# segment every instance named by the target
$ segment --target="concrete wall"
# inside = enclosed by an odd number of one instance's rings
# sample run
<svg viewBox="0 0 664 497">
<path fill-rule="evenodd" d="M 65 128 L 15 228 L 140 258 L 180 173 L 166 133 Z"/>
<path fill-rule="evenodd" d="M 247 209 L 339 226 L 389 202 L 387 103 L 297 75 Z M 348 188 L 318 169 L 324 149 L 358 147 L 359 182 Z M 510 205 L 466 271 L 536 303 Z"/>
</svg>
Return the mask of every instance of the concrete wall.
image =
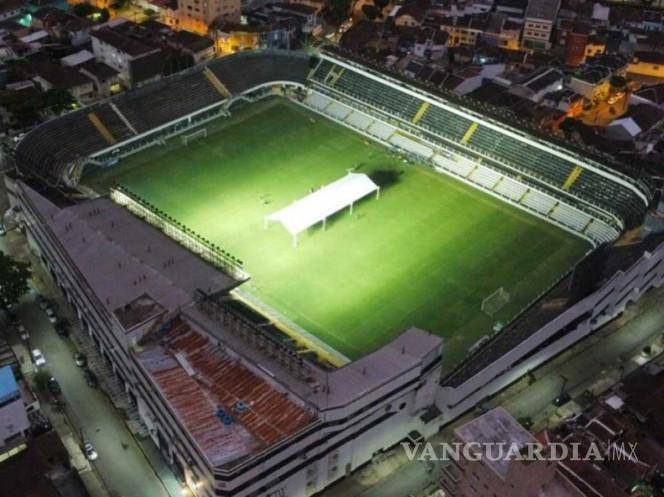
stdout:
<svg viewBox="0 0 664 497">
<path fill-rule="evenodd" d="M 530 371 L 571 346 L 622 313 L 628 303 L 637 301 L 650 289 L 660 287 L 664 282 L 664 242 L 651 253 L 646 252 L 637 262 L 624 272 L 619 272 L 602 287 L 560 315 L 461 385 L 456 387 L 442 385 L 437 394 L 436 404 L 443 413 L 444 422 L 450 421 L 473 407 L 484 399 L 498 392 Z M 534 350 L 541 344 L 572 323 L 576 322 L 582 318 L 573 329 L 546 347 L 522 361 L 522 359 Z"/>
</svg>

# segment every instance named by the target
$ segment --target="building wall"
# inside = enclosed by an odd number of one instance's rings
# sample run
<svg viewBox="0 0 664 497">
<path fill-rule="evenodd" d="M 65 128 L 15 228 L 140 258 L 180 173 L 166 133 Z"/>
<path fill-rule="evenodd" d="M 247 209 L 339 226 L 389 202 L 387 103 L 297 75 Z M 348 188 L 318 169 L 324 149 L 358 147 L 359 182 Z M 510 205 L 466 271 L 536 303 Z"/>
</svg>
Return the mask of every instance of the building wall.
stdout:
<svg viewBox="0 0 664 497">
<path fill-rule="evenodd" d="M 215 37 L 216 48 L 218 53 L 224 55 L 246 50 L 257 49 L 260 45 L 260 33 L 252 31 L 238 31 L 240 30 L 223 33 L 218 31 Z"/>
<path fill-rule="evenodd" d="M 97 60 L 105 63 L 120 73 L 120 79 L 128 85 L 130 80 L 129 69 L 131 58 L 127 53 L 118 50 L 114 47 L 108 44 L 103 42 L 94 36 L 91 37 L 93 51 Z"/>
<path fill-rule="evenodd" d="M 631 74 L 635 74 L 643 76 L 646 76 L 664 79 L 664 63 L 662 64 L 639 61 L 634 61 L 628 65 L 627 72 Z"/>
<path fill-rule="evenodd" d="M 547 20 L 527 18 L 524 23 L 523 34 L 522 39 L 524 48 L 531 49 L 547 50 L 552 46 L 550 41 L 554 22 Z"/>
<path fill-rule="evenodd" d="M 424 359 L 433 366 L 424 371 L 417 366 L 346 405 L 332 407 L 320 413 L 322 423 L 306 428 L 302 435 L 270 449 L 263 462 L 250 459 L 232 471 L 211 467 L 182 428 L 174 414 L 131 351 L 131 341 L 80 276 L 73 262 L 62 248 L 19 184 L 8 178 L 6 182 L 11 204 L 20 206 L 30 246 L 53 276 L 77 314 L 82 326 L 92 337 L 100 352 L 111 364 L 114 372 L 123 382 L 155 442 L 177 473 L 184 477 L 197 497 L 226 496 L 233 497 L 278 495 L 302 497 L 318 492 L 372 459 L 375 454 L 396 444 L 413 428 L 430 435 L 438 429 L 435 425 L 424 425 L 418 415 L 433 403 L 440 371 L 440 347 Z"/>
<path fill-rule="evenodd" d="M 178 10 L 177 15 L 181 29 L 188 29 L 200 33 L 207 33 L 207 28 L 215 19 L 222 19 L 229 22 L 240 22 L 240 16 L 241 0 L 178 0 Z"/>
<path fill-rule="evenodd" d="M 458 387 L 442 386 L 438 392 L 436 404 L 448 420 L 454 419 L 485 399 L 501 390 L 551 358 L 568 348 L 622 313 L 627 305 L 638 300 L 650 289 L 662 286 L 664 282 L 664 243 L 651 253 L 647 253 L 626 271 L 618 273 L 601 288 L 563 313 L 471 378 Z M 548 340 L 553 340 L 551 344 L 538 351 L 538 347 Z M 566 327 L 571 329 L 557 338 Z"/>
<path fill-rule="evenodd" d="M 26 411 L 26 407 L 19 392 L 18 398 L 0 406 L 0 454 L 1 454 L 22 442 L 30 426 Z"/>
</svg>

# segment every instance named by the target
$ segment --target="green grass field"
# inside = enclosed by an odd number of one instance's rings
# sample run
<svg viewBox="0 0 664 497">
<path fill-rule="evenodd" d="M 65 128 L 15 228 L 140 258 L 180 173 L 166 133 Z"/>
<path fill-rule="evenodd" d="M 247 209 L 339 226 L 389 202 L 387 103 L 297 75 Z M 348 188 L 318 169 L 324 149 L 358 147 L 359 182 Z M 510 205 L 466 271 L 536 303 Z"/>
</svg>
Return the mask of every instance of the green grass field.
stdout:
<svg viewBox="0 0 664 497">
<path fill-rule="evenodd" d="M 242 288 L 352 360 L 384 344 L 410 326 L 417 326 L 445 337 L 447 367 L 463 358 L 472 344 L 489 332 L 496 319 L 507 320 L 581 258 L 590 247 L 586 242 L 475 189 L 421 166 L 410 166 L 352 131 L 281 100 L 252 104 L 210 130 L 207 136 L 184 148 L 179 139 L 132 156 L 114 168 L 87 176 L 87 184 L 101 189 L 117 181 L 244 261 L 251 278 Z M 298 248 L 292 248 L 290 235 L 277 223 L 264 230 L 263 217 L 308 194 L 311 188 L 327 184 L 343 176 L 348 168 L 360 164 L 360 171 L 382 183 L 381 199 L 371 196 L 357 205 L 352 216 L 346 210 L 329 220 L 327 230 L 316 227 L 300 235 Z M 501 286 L 511 293 L 511 302 L 493 318 L 481 313 L 481 301 Z M 269 198 L 269 205 L 262 205 L 261 196 Z"/>
</svg>

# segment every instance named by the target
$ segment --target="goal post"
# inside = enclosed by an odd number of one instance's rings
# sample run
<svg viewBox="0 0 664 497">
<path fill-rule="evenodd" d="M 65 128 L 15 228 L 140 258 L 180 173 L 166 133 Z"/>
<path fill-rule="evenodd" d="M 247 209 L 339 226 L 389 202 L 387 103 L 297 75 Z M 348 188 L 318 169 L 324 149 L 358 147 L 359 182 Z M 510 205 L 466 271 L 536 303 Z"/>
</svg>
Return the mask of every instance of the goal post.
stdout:
<svg viewBox="0 0 664 497">
<path fill-rule="evenodd" d="M 192 142 L 198 139 L 207 137 L 207 128 L 201 128 L 191 133 L 182 135 L 181 140 L 182 144 L 187 145 Z"/>
<path fill-rule="evenodd" d="M 502 287 L 501 287 L 482 300 L 481 309 L 484 313 L 490 316 L 493 316 L 506 306 L 510 301 L 510 294 Z"/>
</svg>

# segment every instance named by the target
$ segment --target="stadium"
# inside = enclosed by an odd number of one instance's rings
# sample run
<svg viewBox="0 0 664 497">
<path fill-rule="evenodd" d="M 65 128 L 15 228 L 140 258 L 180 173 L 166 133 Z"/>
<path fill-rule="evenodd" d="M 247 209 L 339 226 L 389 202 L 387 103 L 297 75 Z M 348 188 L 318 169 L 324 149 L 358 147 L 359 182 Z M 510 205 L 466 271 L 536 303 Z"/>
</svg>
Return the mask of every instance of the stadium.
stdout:
<svg viewBox="0 0 664 497">
<path fill-rule="evenodd" d="M 214 61 L 47 122 L 26 135 L 13 154 L 19 174 L 7 180 L 10 199 L 34 249 L 60 285 L 136 407 L 141 421 L 175 470 L 197 495 L 313 495 L 414 431 L 428 435 L 620 314 L 627 304 L 664 281 L 664 245 L 656 237 L 628 250 L 611 245 L 621 234 L 640 224 L 655 194 L 649 179 L 595 151 L 581 150 L 535 130 L 518 127 L 506 116 L 330 49 L 313 54 L 266 51 L 242 53 Z"/>
</svg>

